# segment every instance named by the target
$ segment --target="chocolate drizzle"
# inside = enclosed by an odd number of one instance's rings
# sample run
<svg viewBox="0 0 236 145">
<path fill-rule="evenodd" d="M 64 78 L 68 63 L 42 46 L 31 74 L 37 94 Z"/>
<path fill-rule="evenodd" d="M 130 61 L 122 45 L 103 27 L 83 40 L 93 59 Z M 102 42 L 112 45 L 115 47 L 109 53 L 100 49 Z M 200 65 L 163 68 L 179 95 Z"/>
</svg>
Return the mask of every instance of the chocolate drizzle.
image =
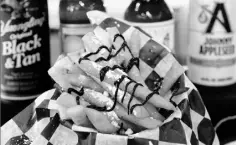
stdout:
<svg viewBox="0 0 236 145">
<path fill-rule="evenodd" d="M 114 103 L 110 109 L 106 109 L 108 108 L 106 106 L 102 107 L 98 107 L 94 105 L 91 105 L 87 107 L 89 108 L 95 109 L 99 111 L 104 111 L 109 112 L 114 110 L 116 106 L 117 102 L 117 96 L 119 88 L 119 86 L 125 78 L 127 76 L 123 75 L 121 78 L 114 82 L 114 86 L 115 85 L 117 89 L 116 88 L 115 94 Z M 103 75 L 102 77 L 104 77 Z"/>
<path fill-rule="evenodd" d="M 122 36 L 124 35 L 118 34 L 117 33 L 114 37 L 113 42 L 115 42 L 118 37 L 122 38 L 124 40 L 126 39 Z"/>
<path fill-rule="evenodd" d="M 122 45 L 120 49 L 118 49 L 118 51 L 114 54 L 112 54 L 110 53 L 107 58 L 101 57 L 99 57 L 99 58 L 95 60 L 95 62 L 108 61 L 112 58 L 117 56 L 123 48 L 124 51 L 125 49 L 126 48 Z"/>
<path fill-rule="evenodd" d="M 76 89 L 72 88 L 68 88 L 67 92 L 70 94 L 73 92 L 74 93 L 77 95 L 76 98 L 76 102 L 79 106 L 80 102 L 79 99 L 80 101 L 80 95 L 81 97 L 84 93 L 84 88 L 82 87 L 78 92 Z"/>
<path fill-rule="evenodd" d="M 110 54 L 106 57 L 108 58 L 100 57 L 95 60 L 95 62 L 108 61 L 112 58 L 117 56 L 121 51 L 126 49 L 127 48 L 132 57 L 129 61 L 127 67 L 116 65 L 112 66 L 114 67 L 107 66 L 103 67 L 100 71 L 100 81 L 104 81 L 106 73 L 111 70 L 114 71 L 115 69 L 119 69 L 122 70 L 127 73 L 128 72 L 132 69 L 133 66 L 137 66 L 135 67 L 139 68 L 139 59 L 138 57 L 134 57 L 131 51 L 126 42 L 124 37 L 120 34 L 116 34 L 114 37 L 113 42 L 115 42 L 118 37 L 122 38 L 124 42 L 122 44 L 120 48 L 113 54 L 112 55 L 112 50 L 116 50 L 115 49 L 114 45 L 112 45 L 110 51 L 106 46 L 102 46 L 95 52 L 90 53 L 84 56 L 83 58 L 79 59 L 79 63 L 83 60 L 88 60 L 90 56 L 98 54 L 102 49 L 106 49 L 109 53 Z M 108 110 L 106 106 L 102 107 L 100 107 L 93 105 L 88 106 L 88 108 L 97 109 L 95 110 L 102 111 L 107 111 L 107 112 L 111 111 L 116 107 L 117 101 L 117 97 L 119 89 L 120 84 L 122 83 L 125 78 L 129 79 L 129 81 L 125 86 L 125 88 L 123 96 L 121 100 L 121 103 L 123 103 L 129 86 L 132 83 L 134 83 L 134 86 L 132 91 L 131 96 L 128 103 L 128 114 L 130 113 L 132 114 L 135 107 L 142 106 L 146 104 L 150 98 L 154 96 L 154 94 L 159 94 L 159 88 L 160 90 L 162 84 L 163 78 L 160 78 L 160 79 L 156 81 L 154 91 L 147 96 L 145 100 L 140 104 L 136 104 L 130 107 L 132 101 L 134 97 L 135 92 L 138 86 L 143 86 L 142 84 L 138 83 L 127 76 L 126 75 L 122 75 L 121 78 L 114 82 L 114 84 L 116 87 L 116 89 L 114 98 L 114 102 L 113 106 L 109 109 Z M 80 94 L 80 91 L 79 93 L 72 90 L 74 92 Z"/>
<path fill-rule="evenodd" d="M 159 79 L 154 82 L 155 86 L 155 87 L 152 93 L 151 93 L 146 97 L 145 101 L 140 104 L 136 104 L 131 107 L 130 112 L 133 112 L 134 108 L 136 107 L 145 105 L 151 98 L 154 94 L 158 94 L 159 96 L 159 91 L 162 85 L 164 78 L 161 78 Z"/>
<path fill-rule="evenodd" d="M 108 66 L 104 67 L 100 70 L 100 81 L 103 81 L 105 77 L 105 74 L 110 70 L 108 69 L 112 69 Z"/>
<path fill-rule="evenodd" d="M 138 86 L 140 86 L 140 84 L 138 83 L 136 83 L 133 88 L 133 89 L 130 99 L 128 103 L 128 115 L 129 113 L 132 114 L 133 112 L 133 110 L 130 110 L 130 106 L 132 101 L 134 97 L 134 94 Z"/>
<path fill-rule="evenodd" d="M 151 96 L 152 98 L 154 94 L 156 94 L 158 93 L 154 91 L 148 95 L 145 100 L 145 101 L 140 104 L 136 104 L 131 107 L 130 112 L 133 112 L 134 108 L 136 107 L 145 105 L 151 98 Z"/>
<path fill-rule="evenodd" d="M 121 122 L 120 127 L 117 131 L 118 135 L 124 128 L 124 124 L 122 123 Z"/>
<path fill-rule="evenodd" d="M 124 102 L 124 98 L 125 98 L 128 87 L 133 81 L 130 81 L 126 84 L 123 96 L 121 100 L 121 104 L 122 103 Z"/>
<path fill-rule="evenodd" d="M 79 59 L 79 63 L 83 60 L 89 60 L 89 58 L 90 56 L 98 54 L 102 49 L 104 49 L 108 51 L 110 55 L 111 52 L 107 46 L 103 45 L 101 46 L 100 46 L 96 52 L 93 52 L 89 53 L 82 58 Z"/>
<path fill-rule="evenodd" d="M 85 57 L 81 58 L 80 58 L 78 62 L 81 63 L 82 60 L 89 60 L 89 58 Z"/>
<path fill-rule="evenodd" d="M 122 75 L 121 78 L 114 82 L 114 85 L 117 87 L 119 87 L 120 83 L 126 78 L 129 78 L 125 75 Z M 105 75 L 105 74 L 104 73 L 104 75 Z"/>
<path fill-rule="evenodd" d="M 106 111 L 107 109 L 107 107 L 106 106 L 102 107 L 99 107 L 95 105 L 88 105 L 87 108 L 93 109 L 99 111 Z"/>
<path fill-rule="evenodd" d="M 139 67 L 139 59 L 137 58 L 132 58 L 129 62 L 128 66 L 126 68 L 118 65 L 114 65 L 113 67 L 107 66 L 103 67 L 100 72 L 100 81 L 103 81 L 106 73 L 110 70 L 120 69 L 121 70 L 127 73 L 127 72 L 131 71 L 130 70 L 134 65 L 138 67 L 137 68 L 139 68 L 138 65 Z"/>
<path fill-rule="evenodd" d="M 80 91 L 75 90 L 77 89 L 72 88 L 68 88 L 67 92 L 70 94 L 73 92 L 74 93 L 78 95 L 78 96 L 82 96 L 84 94 L 84 90 L 83 86 L 80 90 Z"/>
<path fill-rule="evenodd" d="M 129 62 L 125 71 L 125 72 L 129 72 L 131 70 L 133 66 L 137 66 L 135 67 L 139 68 L 139 58 L 138 57 L 134 57 L 132 58 L 131 58 Z"/>
<path fill-rule="evenodd" d="M 125 78 L 124 76 L 123 78 L 124 74 L 121 78 L 114 82 L 114 84 L 116 87 L 115 95 L 114 102 L 113 106 L 108 110 L 106 111 L 112 111 L 116 106 L 117 102 L 117 98 L 118 90 L 120 89 L 118 89 L 120 85 Z"/>
<path fill-rule="evenodd" d="M 123 43 L 120 49 L 123 49 L 121 48 L 125 49 L 126 46 L 127 48 L 130 53 L 133 59 L 133 57 L 134 57 L 129 47 L 126 42 L 124 37 L 122 37 L 124 36 L 120 34 L 116 34 L 114 37 L 113 42 L 115 42 L 118 37 L 122 38 L 124 42 Z"/>
<path fill-rule="evenodd" d="M 122 98 L 121 101 L 123 103 L 125 97 L 127 92 L 128 87 L 131 83 L 135 83 L 129 102 L 128 101 L 128 114 L 133 112 L 134 111 L 129 111 L 130 110 L 130 106 L 132 101 L 134 97 L 134 94 L 138 86 L 144 86 L 141 84 L 136 82 L 127 76 L 126 75 L 122 75 L 121 78 L 114 82 L 114 84 L 116 87 L 114 102 L 113 106 L 108 110 L 105 111 L 111 111 L 115 108 L 117 101 L 118 92 L 120 84 L 122 83 L 125 78 L 129 79 L 129 81 L 125 86 L 125 90 Z M 105 66 L 107 67 L 102 68 L 100 72 L 100 80 L 103 81 L 106 74 L 111 68 L 109 66 Z"/>
<path fill-rule="evenodd" d="M 106 66 L 101 69 L 100 72 L 100 81 L 103 81 L 105 77 L 105 75 L 109 70 L 113 70 L 118 69 L 124 70 L 124 68 L 118 65 L 114 65 L 113 67 Z"/>
<path fill-rule="evenodd" d="M 132 53 L 131 52 L 131 51 L 126 42 L 124 37 L 120 34 L 116 34 L 114 37 L 113 42 L 115 42 L 118 37 L 122 38 L 124 42 L 123 42 L 121 46 L 114 55 L 113 53 L 112 55 L 112 51 L 110 51 L 113 50 L 114 49 L 115 51 L 114 45 L 112 45 L 111 50 L 108 49 L 106 46 L 100 46 L 98 50 L 95 52 L 90 53 L 86 55 L 82 58 L 79 59 L 79 63 L 83 60 L 88 60 L 88 58 L 89 56 L 98 54 L 102 49 L 106 49 L 109 53 L 108 57 L 107 58 L 101 57 L 97 58 L 95 61 L 95 62 L 108 61 L 112 58 L 117 56 L 120 52 L 122 50 L 126 51 L 125 50 L 126 47 L 130 53 L 133 59 L 133 57 L 134 57 Z"/>
</svg>

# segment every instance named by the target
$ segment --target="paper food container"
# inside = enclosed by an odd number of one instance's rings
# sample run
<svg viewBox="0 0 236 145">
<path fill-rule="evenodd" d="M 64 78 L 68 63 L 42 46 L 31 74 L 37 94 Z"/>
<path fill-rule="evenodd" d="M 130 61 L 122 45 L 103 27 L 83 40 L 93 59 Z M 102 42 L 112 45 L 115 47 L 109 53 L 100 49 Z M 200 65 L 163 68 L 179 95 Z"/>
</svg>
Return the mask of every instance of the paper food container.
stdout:
<svg viewBox="0 0 236 145">
<path fill-rule="evenodd" d="M 145 78 L 145 82 L 151 91 L 152 90 L 156 79 L 163 77 L 165 83 L 161 93 L 168 97 L 177 108 L 175 112 L 169 112 L 164 110 L 159 112 L 167 118 L 160 127 L 151 130 L 147 130 L 127 136 L 123 135 L 107 134 L 100 133 L 93 129 L 77 126 L 71 121 L 62 121 L 58 113 L 56 101 L 60 96 L 60 91 L 56 89 L 49 90 L 41 95 L 29 106 L 1 127 L 1 145 L 78 145 L 82 144 L 93 145 L 172 145 L 212 145 L 210 144 L 218 145 L 219 141 L 211 122 L 209 115 L 199 93 L 195 87 L 186 76 L 183 68 L 172 55 L 167 48 L 155 41 L 144 32 L 141 35 L 141 46 L 139 57 L 141 62 L 145 68 L 141 75 Z M 93 11 L 88 13 L 91 20 L 102 28 L 117 27 L 121 34 L 128 40 L 132 32 L 135 28 L 119 20 L 110 17 L 100 12 Z M 143 57 L 144 55 L 149 57 Z"/>
</svg>

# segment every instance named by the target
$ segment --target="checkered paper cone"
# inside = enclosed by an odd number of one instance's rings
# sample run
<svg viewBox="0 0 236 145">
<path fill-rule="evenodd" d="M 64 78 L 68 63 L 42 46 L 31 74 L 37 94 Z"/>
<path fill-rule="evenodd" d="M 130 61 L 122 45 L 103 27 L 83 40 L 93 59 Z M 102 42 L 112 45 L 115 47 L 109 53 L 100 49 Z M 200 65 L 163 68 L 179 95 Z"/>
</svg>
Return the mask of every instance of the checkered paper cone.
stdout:
<svg viewBox="0 0 236 145">
<path fill-rule="evenodd" d="M 36 99 L 34 103 L 33 103 L 4 125 L 1 128 L 1 145 L 78 145 L 82 144 L 99 145 L 172 145 L 180 145 L 185 144 L 190 145 L 218 145 L 219 143 L 218 138 L 212 125 L 209 115 L 197 90 L 185 75 L 183 67 L 179 64 L 170 52 L 166 48 L 155 41 L 144 32 L 140 35 L 142 47 L 140 49 L 139 59 L 140 57 L 140 67 L 141 74 L 150 90 L 153 90 L 155 81 L 161 78 L 164 78 L 163 88 L 160 93 L 170 100 L 177 108 L 175 112 L 171 112 L 161 109 L 159 112 L 167 118 L 161 127 L 151 130 L 146 130 L 129 136 L 113 135 L 99 133 L 95 130 L 74 125 L 73 122 L 61 120 L 58 114 L 58 110 L 60 106 L 55 102 L 61 95 L 60 90 L 54 89 L 50 90 L 44 93 Z M 91 15 L 95 14 L 99 15 L 100 12 L 91 12 L 90 18 L 103 29 L 111 27 L 117 27 L 126 40 L 129 40 L 131 34 L 136 28 L 130 26 L 119 20 L 107 16 L 101 13 L 101 17 L 94 17 Z"/>
</svg>

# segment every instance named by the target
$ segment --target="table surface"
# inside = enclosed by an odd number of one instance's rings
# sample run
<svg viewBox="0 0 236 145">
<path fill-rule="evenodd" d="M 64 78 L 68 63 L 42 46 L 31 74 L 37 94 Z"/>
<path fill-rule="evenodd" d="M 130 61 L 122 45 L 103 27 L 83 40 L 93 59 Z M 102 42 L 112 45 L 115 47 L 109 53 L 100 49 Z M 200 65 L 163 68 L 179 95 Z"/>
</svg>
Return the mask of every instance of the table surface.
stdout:
<svg viewBox="0 0 236 145">
<path fill-rule="evenodd" d="M 236 84 L 230 87 L 219 89 L 206 89 L 200 86 L 196 85 L 197 89 L 198 88 L 206 107 L 212 120 L 212 123 L 214 126 L 223 118 L 229 117 L 229 119 L 236 117 L 236 88 Z M 1 103 L 1 115 L 1 125 L 3 124 L 11 118 L 16 114 L 22 110 L 33 101 L 28 101 L 24 103 L 23 104 L 19 103 L 12 105 L 6 105 L 6 103 Z M 218 129 L 217 127 L 217 133 L 219 137 L 223 144 L 224 143 L 231 141 L 236 140 L 236 132 L 230 131 L 232 127 L 236 129 L 236 118 L 234 120 L 228 123 L 226 123 L 222 124 Z M 50 40 L 51 44 L 50 51 L 51 49 L 51 64 L 54 64 L 61 51 L 60 50 L 60 41 L 58 35 L 58 31 L 56 30 L 51 30 Z M 18 108 L 17 110 L 15 109 L 14 110 L 11 108 Z M 3 110 L 8 110 L 6 111 Z"/>
</svg>

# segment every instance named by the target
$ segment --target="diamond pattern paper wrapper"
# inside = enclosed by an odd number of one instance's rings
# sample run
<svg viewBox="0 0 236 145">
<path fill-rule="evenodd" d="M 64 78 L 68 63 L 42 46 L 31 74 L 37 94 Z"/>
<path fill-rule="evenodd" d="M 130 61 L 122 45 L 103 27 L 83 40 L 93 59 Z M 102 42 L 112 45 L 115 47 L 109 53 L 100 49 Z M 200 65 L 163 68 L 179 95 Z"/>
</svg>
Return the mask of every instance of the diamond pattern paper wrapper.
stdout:
<svg viewBox="0 0 236 145">
<path fill-rule="evenodd" d="M 208 113 L 198 92 L 194 86 L 185 75 L 183 67 L 179 64 L 170 52 L 166 48 L 155 41 L 146 34 L 142 32 L 141 37 L 140 62 L 140 66 L 144 67 L 141 75 L 145 78 L 145 82 L 151 91 L 154 86 L 154 81 L 162 77 L 165 79 L 160 94 L 165 94 L 164 97 L 168 97 L 173 104 L 177 106 L 177 109 L 174 113 L 163 110 L 159 110 L 161 114 L 167 117 L 162 126 L 153 130 L 146 130 L 129 136 L 119 135 L 111 135 L 99 133 L 95 130 L 83 128 L 75 125 L 69 121 L 61 121 L 56 109 L 56 101 L 59 96 L 60 98 L 60 91 L 56 89 L 49 90 L 37 98 L 34 103 L 33 103 L 4 125 L 1 128 L 1 145 L 78 145 L 82 144 L 95 145 L 173 145 L 180 145 L 185 144 L 190 145 L 212 145 L 210 144 L 218 145 L 219 143 L 218 138 L 213 127 Z M 113 18 L 107 18 L 98 25 L 102 28 L 117 27 L 122 35 L 128 40 L 132 32 L 135 28 Z"/>
</svg>

